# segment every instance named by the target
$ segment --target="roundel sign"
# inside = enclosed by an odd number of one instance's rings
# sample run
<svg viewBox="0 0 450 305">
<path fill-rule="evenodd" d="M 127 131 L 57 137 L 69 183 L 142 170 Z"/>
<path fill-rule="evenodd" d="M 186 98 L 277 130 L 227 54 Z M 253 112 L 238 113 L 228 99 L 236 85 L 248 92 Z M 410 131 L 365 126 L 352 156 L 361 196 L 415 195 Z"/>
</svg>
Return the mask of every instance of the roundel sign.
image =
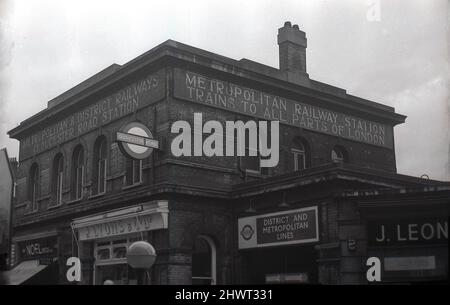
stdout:
<svg viewBox="0 0 450 305">
<path fill-rule="evenodd" d="M 153 138 L 153 136 L 149 129 L 143 124 L 139 122 L 131 122 L 123 127 L 116 135 L 116 139 L 122 152 L 128 156 L 134 159 L 144 159 L 150 156 L 154 148 L 157 149 L 159 148 L 159 142 Z"/>
</svg>

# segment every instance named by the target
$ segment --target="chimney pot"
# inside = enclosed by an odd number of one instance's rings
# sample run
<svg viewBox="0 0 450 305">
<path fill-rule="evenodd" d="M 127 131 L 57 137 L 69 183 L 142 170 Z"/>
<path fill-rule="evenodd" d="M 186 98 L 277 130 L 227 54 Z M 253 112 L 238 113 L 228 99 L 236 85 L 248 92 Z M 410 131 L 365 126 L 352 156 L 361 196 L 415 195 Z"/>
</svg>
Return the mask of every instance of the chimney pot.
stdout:
<svg viewBox="0 0 450 305">
<path fill-rule="evenodd" d="M 295 29 L 299 30 L 299 26 L 296 24 L 292 27 Z"/>
<path fill-rule="evenodd" d="M 284 24 L 284 27 L 291 27 L 291 22 L 290 21 L 286 21 Z"/>
</svg>

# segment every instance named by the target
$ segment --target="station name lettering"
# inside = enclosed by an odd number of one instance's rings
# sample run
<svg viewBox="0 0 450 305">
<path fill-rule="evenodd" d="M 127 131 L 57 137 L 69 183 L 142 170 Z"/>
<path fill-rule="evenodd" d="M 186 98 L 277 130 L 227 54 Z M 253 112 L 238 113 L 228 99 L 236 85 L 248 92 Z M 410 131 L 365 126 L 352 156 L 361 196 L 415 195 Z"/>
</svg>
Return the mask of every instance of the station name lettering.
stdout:
<svg viewBox="0 0 450 305">
<path fill-rule="evenodd" d="M 184 72 L 177 70 L 178 82 L 175 87 L 175 95 L 200 103 L 268 120 L 276 120 L 282 123 L 348 139 L 384 147 L 392 148 L 393 143 L 391 127 L 385 125 L 318 107 L 284 98 L 223 81 L 209 78 L 192 72 Z"/>
<path fill-rule="evenodd" d="M 294 231 L 299 230 L 306 229 L 309 227 L 308 214 L 306 213 L 300 213 L 292 215 L 286 215 L 274 217 L 264 218 L 263 223 L 262 234 L 275 234 L 276 240 L 279 241 L 290 240 L 294 239 Z"/>
<path fill-rule="evenodd" d="M 160 80 L 157 74 L 152 74 L 130 85 L 99 101 L 40 131 L 23 140 L 21 144 L 25 150 L 31 150 L 31 154 L 36 154 L 97 128 L 131 113 L 143 107 L 144 103 L 148 103 L 148 94 L 152 93 L 159 86 Z"/>
<path fill-rule="evenodd" d="M 275 215 L 269 215 L 256 219 L 257 233 L 257 243 L 260 244 L 298 241 L 303 240 L 314 239 L 317 237 L 316 226 L 316 214 L 315 210 L 310 210 L 306 211 L 301 211 L 290 213 Z"/>
</svg>

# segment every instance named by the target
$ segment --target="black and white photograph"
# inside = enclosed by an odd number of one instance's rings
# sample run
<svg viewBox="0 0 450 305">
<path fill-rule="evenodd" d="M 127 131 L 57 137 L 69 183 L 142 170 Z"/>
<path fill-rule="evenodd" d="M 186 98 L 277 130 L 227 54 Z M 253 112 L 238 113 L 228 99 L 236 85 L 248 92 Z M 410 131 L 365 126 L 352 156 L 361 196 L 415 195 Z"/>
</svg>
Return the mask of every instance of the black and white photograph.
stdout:
<svg viewBox="0 0 450 305">
<path fill-rule="evenodd" d="M 293 290 L 316 286 L 355 285 L 449 285 L 448 226 L 450 211 L 450 0 L 252 0 L 246 1 L 188 0 L 150 1 L 0 0 L 0 285 L 120 285 L 173 286 L 169 298 L 175 301 L 208 303 L 231 300 L 272 300 L 277 287 L 288 286 Z"/>
</svg>

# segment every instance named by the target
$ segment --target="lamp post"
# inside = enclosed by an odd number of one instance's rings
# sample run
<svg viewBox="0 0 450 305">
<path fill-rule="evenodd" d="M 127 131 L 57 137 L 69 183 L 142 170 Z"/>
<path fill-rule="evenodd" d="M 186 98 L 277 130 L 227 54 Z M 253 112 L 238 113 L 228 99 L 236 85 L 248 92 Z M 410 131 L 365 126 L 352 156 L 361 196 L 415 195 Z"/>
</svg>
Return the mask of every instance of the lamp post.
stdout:
<svg viewBox="0 0 450 305">
<path fill-rule="evenodd" d="M 144 285 L 144 278 L 145 271 L 151 268 L 155 261 L 156 257 L 156 252 L 154 248 L 150 243 L 143 241 L 137 241 L 130 245 L 128 249 L 127 256 L 127 262 L 132 268 L 136 269 L 138 280 L 138 285 Z"/>
</svg>

